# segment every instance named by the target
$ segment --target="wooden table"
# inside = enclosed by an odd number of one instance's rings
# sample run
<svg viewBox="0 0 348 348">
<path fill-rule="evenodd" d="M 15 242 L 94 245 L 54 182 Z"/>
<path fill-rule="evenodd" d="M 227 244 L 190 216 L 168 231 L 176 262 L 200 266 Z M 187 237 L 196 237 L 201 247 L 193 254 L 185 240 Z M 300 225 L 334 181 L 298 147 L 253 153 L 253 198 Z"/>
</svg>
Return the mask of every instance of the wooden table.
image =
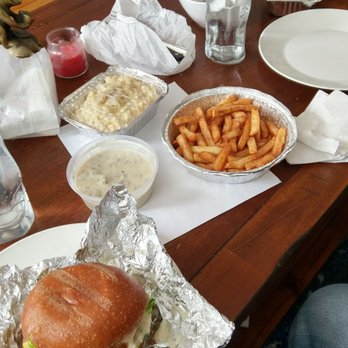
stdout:
<svg viewBox="0 0 348 348">
<path fill-rule="evenodd" d="M 236 323 L 236 329 L 230 347 L 260 347 L 272 330 L 347 233 L 348 217 L 348 164 L 314 164 L 290 166 L 285 161 L 275 167 L 273 172 L 281 179 L 282 183 L 200 226 L 165 246 L 187 279 L 220 311 Z M 269 14 L 265 0 L 254 0 L 248 24 L 245 61 L 235 66 L 217 65 L 204 56 L 204 30 L 188 19 L 188 23 L 196 35 L 196 58 L 192 66 L 181 74 L 164 78 L 167 83 L 175 81 L 188 93 L 207 88 L 223 85 L 240 86 L 254 88 L 270 94 L 282 102 L 296 115 L 302 112 L 316 93 L 317 89 L 294 83 L 276 74 L 265 65 L 258 52 L 258 39 L 263 29 L 277 18 Z M 47 137 L 6 141 L 8 147 L 22 170 L 25 184 L 36 214 L 36 218 L 30 234 L 55 226 L 86 221 L 90 213 L 78 196 L 68 187 L 65 172 L 70 155 L 57 137 Z M 113 4 L 114 0 L 76 0 L 72 1 L 56 1 L 34 12 L 34 23 L 31 30 L 44 44 L 47 31 L 60 26 L 74 26 L 78 28 L 92 20 L 100 20 L 108 14 Z M 59 101 L 96 74 L 106 69 L 106 65 L 89 57 L 90 68 L 84 76 L 70 80 L 56 79 Z M 315 7 L 331 7 L 348 9 L 346 2 L 338 0 L 324 0 Z M 162 6 L 185 15 L 178 1 L 160 0 Z M 249 328 L 241 328 L 239 324 L 249 317 Z M 12 243 L 7 243 L 0 246 L 1 250 Z"/>
</svg>

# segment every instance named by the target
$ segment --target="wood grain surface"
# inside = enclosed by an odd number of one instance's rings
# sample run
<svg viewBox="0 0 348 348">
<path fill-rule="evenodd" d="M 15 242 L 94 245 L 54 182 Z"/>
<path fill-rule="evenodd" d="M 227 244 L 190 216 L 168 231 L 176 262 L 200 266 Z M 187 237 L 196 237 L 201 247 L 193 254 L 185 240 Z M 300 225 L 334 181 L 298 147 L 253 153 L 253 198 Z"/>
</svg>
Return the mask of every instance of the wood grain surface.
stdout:
<svg viewBox="0 0 348 348">
<path fill-rule="evenodd" d="M 220 215 L 164 246 L 189 281 L 221 312 L 236 323 L 236 330 L 229 347 L 261 347 L 268 335 L 307 285 L 314 275 L 347 233 L 348 218 L 348 165 L 321 163 L 291 166 L 284 161 L 271 170 L 283 181 L 279 185 Z M 216 64 L 205 57 L 204 50 L 205 31 L 187 17 L 179 1 L 161 0 L 162 6 L 185 16 L 196 37 L 196 57 L 191 67 L 182 73 L 168 77 L 160 77 L 169 83 L 175 81 L 188 93 L 222 85 L 250 87 L 268 93 L 286 105 L 295 116 L 303 111 L 316 93 L 317 89 L 292 82 L 273 72 L 262 60 L 258 51 L 258 40 L 263 29 L 277 18 L 269 13 L 265 0 L 254 0 L 248 24 L 246 42 L 246 59 L 238 65 L 229 66 Z M 30 234 L 59 225 L 86 221 L 90 212 L 68 185 L 65 172 L 70 155 L 57 137 L 6 140 L 8 147 L 22 170 L 24 181 L 36 215 Z M 78 28 L 92 20 L 102 20 L 110 11 L 114 0 L 79 0 L 69 1 L 56 0 L 33 11 L 34 21 L 31 30 L 45 47 L 46 32 L 61 26 L 73 26 Z M 71 80 L 56 78 L 59 101 L 98 73 L 104 71 L 107 66 L 89 56 L 89 69 L 85 75 Z M 348 9 L 348 3 L 340 0 L 324 0 L 315 6 Z M 238 325 L 249 317 L 250 326 L 247 330 Z M 12 243 L 7 243 L 0 246 L 1 250 Z M 181 217 L 168 216 L 168 220 Z"/>
</svg>

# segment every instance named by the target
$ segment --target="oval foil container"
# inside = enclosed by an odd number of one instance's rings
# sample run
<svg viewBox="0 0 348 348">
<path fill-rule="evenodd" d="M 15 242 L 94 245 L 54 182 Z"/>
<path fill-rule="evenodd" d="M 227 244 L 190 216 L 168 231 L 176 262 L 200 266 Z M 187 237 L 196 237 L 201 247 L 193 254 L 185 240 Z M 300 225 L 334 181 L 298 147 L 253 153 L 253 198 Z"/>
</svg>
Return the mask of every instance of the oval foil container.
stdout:
<svg viewBox="0 0 348 348">
<path fill-rule="evenodd" d="M 189 172 L 201 178 L 209 181 L 233 184 L 238 184 L 254 180 L 262 176 L 275 165 L 282 161 L 295 145 L 297 137 L 297 129 L 295 120 L 288 108 L 271 96 L 257 90 L 239 87 L 217 87 L 217 88 L 202 90 L 191 94 L 184 98 L 180 103 L 170 110 L 163 124 L 161 134 L 162 140 L 174 158 L 180 162 Z M 263 166 L 255 169 L 241 172 L 231 172 L 215 171 L 199 167 L 186 160 L 176 152 L 172 144 L 178 133 L 177 128 L 173 126 L 172 121 L 176 116 L 193 114 L 195 109 L 199 106 L 205 110 L 210 107 L 215 105 L 229 95 L 236 95 L 243 98 L 252 98 L 254 105 L 261 106 L 261 111 L 260 116 L 266 119 L 271 119 L 279 126 L 287 128 L 287 136 L 284 148 L 282 152 L 277 158 Z"/>
<path fill-rule="evenodd" d="M 21 270 L 13 265 L 5 265 L 0 268 L 0 343 L 0 348 L 21 348 L 21 309 L 28 294 L 39 279 L 52 270 L 83 262 L 98 262 L 119 267 L 135 278 L 141 283 L 149 298 L 154 298 L 162 316 L 162 325 L 167 328 L 170 340 L 159 339 L 151 348 L 204 348 L 225 347 L 229 341 L 234 330 L 234 324 L 221 314 L 201 296 L 183 276 L 159 240 L 154 221 L 138 212 L 135 198 L 129 194 L 123 185 L 112 187 L 101 202 L 93 211 L 86 225 L 86 230 L 79 249 L 73 257 L 57 257 L 42 261 L 37 264 Z"/>
<path fill-rule="evenodd" d="M 159 103 L 168 92 L 168 85 L 159 78 L 136 69 L 129 68 L 118 65 L 114 65 L 109 67 L 105 72 L 97 75 L 65 98 L 59 105 L 58 110 L 59 116 L 67 122 L 74 126 L 87 135 L 91 136 L 96 135 L 106 136 L 111 135 L 135 135 L 155 116 Z M 69 110 L 77 108 L 83 103 L 89 91 L 95 89 L 96 86 L 102 82 L 106 76 L 111 76 L 113 75 L 121 75 L 134 77 L 150 85 L 155 86 L 158 96 L 157 100 L 145 110 L 128 125 L 113 132 L 103 132 L 90 126 L 71 118 Z"/>
</svg>

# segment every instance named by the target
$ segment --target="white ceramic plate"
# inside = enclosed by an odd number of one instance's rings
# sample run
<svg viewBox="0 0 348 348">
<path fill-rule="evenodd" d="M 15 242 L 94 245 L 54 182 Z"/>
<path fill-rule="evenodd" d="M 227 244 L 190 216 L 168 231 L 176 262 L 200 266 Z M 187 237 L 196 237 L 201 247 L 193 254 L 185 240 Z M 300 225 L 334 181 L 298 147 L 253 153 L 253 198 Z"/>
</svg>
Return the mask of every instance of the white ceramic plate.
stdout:
<svg viewBox="0 0 348 348">
<path fill-rule="evenodd" d="M 348 90 L 348 11 L 333 9 L 313 9 L 296 12 L 280 18 L 271 23 L 262 33 L 259 40 L 259 51 L 266 64 L 277 73 L 293 81 L 306 85 L 319 88 L 332 90 L 337 89 Z"/>
<path fill-rule="evenodd" d="M 0 266 L 7 264 L 15 264 L 20 268 L 24 268 L 35 264 L 45 259 L 62 256 L 73 256 L 75 252 L 79 249 L 80 243 L 83 236 L 86 224 L 84 223 L 64 225 L 48 229 L 34 234 L 22 239 L 0 252 Z"/>
</svg>

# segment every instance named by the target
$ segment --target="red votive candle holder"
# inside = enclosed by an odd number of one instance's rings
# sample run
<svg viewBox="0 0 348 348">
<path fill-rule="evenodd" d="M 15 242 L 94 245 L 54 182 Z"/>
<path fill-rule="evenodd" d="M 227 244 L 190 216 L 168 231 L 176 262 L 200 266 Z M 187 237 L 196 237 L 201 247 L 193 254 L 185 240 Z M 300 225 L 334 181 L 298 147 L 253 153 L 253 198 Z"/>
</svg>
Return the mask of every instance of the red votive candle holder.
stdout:
<svg viewBox="0 0 348 348">
<path fill-rule="evenodd" d="M 47 44 L 47 48 L 52 64 L 55 75 L 64 78 L 71 78 L 79 76 L 85 73 L 88 68 L 87 58 L 83 43 L 80 37 L 79 31 L 72 27 L 65 27 L 53 30 L 48 33 L 46 37 Z"/>
</svg>

